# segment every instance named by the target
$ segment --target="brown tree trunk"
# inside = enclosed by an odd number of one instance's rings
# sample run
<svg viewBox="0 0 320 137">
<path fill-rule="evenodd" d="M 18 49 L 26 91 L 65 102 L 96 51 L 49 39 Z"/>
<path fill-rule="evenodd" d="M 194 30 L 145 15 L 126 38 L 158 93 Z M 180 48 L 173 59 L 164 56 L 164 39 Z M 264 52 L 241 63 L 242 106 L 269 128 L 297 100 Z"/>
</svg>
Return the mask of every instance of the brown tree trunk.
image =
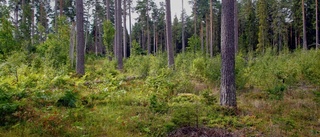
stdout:
<svg viewBox="0 0 320 137">
<path fill-rule="evenodd" d="M 210 57 L 213 57 L 213 34 L 214 36 L 213 32 L 214 34 L 213 29 L 213 4 L 212 0 L 210 0 Z"/>
<path fill-rule="evenodd" d="M 174 57 L 172 43 L 172 32 L 171 15 L 171 7 L 170 0 L 166 0 L 166 26 L 167 42 L 167 46 L 168 62 L 168 66 L 170 67 L 174 67 Z"/>
<path fill-rule="evenodd" d="M 76 69 L 76 73 L 79 75 L 84 75 L 85 73 L 85 64 L 84 66 L 85 61 L 85 57 L 84 40 L 84 27 L 83 6 L 83 0 L 77 0 L 76 3 L 76 10 L 77 28 L 77 58 Z"/>
<path fill-rule="evenodd" d="M 131 5 L 132 1 L 130 0 L 129 3 L 129 35 L 130 33 L 129 38 L 129 50 L 131 55 L 132 51 L 131 53 L 132 46 L 132 40 L 131 31 L 132 33 L 131 26 Z"/>
<path fill-rule="evenodd" d="M 34 43 L 34 39 L 33 41 L 34 37 L 34 33 L 35 21 L 34 23 L 35 13 L 34 14 L 35 9 L 34 11 L 35 7 L 34 0 L 32 0 L 32 8 L 31 6 L 32 10 L 31 13 L 32 11 L 31 15 L 32 13 L 31 22 L 31 43 L 33 46 Z"/>
<path fill-rule="evenodd" d="M 201 20 L 200 23 L 200 33 L 201 47 L 201 52 L 204 53 L 204 41 L 203 28 L 203 24 Z"/>
<path fill-rule="evenodd" d="M 210 44 L 209 45 L 210 41 L 210 24 L 209 17 L 211 16 L 207 16 L 206 19 L 206 56 L 207 56 L 209 52 L 209 48 Z"/>
<path fill-rule="evenodd" d="M 150 38 L 150 34 L 149 19 L 149 0 L 147 0 L 147 6 L 146 4 L 147 8 L 146 15 L 146 20 L 147 34 L 147 44 L 146 45 L 148 50 L 148 54 L 152 53 L 151 52 Z"/>
<path fill-rule="evenodd" d="M 234 47 L 235 49 L 234 42 L 234 4 L 235 0 L 222 0 L 222 7 L 221 28 L 221 51 L 222 61 L 221 78 L 220 99 L 220 104 L 223 106 L 232 107 L 236 107 L 237 105 L 236 100 L 236 96 L 235 75 L 235 52 Z"/>
<path fill-rule="evenodd" d="M 126 23 L 127 10 L 127 6 L 126 1 L 128 0 L 124 0 L 123 3 L 123 8 L 124 6 L 123 13 L 123 55 L 125 59 L 127 56 L 127 36 L 126 38 L 127 34 L 126 36 L 127 29 L 126 25 L 127 21 Z"/>
<path fill-rule="evenodd" d="M 61 0 L 59 1 L 60 7 L 60 18 L 63 14 L 63 0 Z"/>
<path fill-rule="evenodd" d="M 184 0 L 182 0 L 182 12 L 181 16 L 182 22 L 182 51 L 184 54 L 185 50 L 185 26 L 184 11 Z"/>
<path fill-rule="evenodd" d="M 115 8 L 116 16 L 116 41 L 117 57 L 118 69 L 121 70 L 123 69 L 123 62 L 122 58 L 123 60 L 122 51 L 122 35 L 121 37 L 122 30 L 121 32 L 122 28 L 121 23 L 122 25 L 121 16 L 122 11 L 121 6 L 121 2 L 122 4 L 121 0 L 116 0 L 116 7 L 115 5 L 116 9 Z"/>
<path fill-rule="evenodd" d="M 316 47 L 317 51 L 319 47 L 318 48 L 319 40 L 318 42 L 319 38 L 319 32 L 318 27 L 319 29 L 318 22 L 318 0 L 314 0 L 316 1 Z"/>
<path fill-rule="evenodd" d="M 74 52 L 75 42 L 76 44 L 75 39 L 75 35 L 76 37 L 75 32 L 75 22 L 73 22 L 71 27 L 70 40 L 70 46 L 69 53 L 70 63 L 70 67 L 73 68 L 74 62 Z"/>
<path fill-rule="evenodd" d="M 306 24 L 305 13 L 304 0 L 302 0 L 302 9 L 303 23 L 303 49 L 306 50 L 308 49 L 307 44 L 307 39 L 306 32 L 307 34 L 306 29 Z"/>
<path fill-rule="evenodd" d="M 239 52 L 238 51 L 238 5 L 237 0 L 235 0 L 234 5 L 234 27 L 235 25 L 234 30 L 234 37 L 235 37 L 234 39 L 235 43 L 234 41 L 235 49 L 235 53 Z"/>
<path fill-rule="evenodd" d="M 106 4 L 106 19 L 109 20 L 110 20 L 110 0 L 105 0 Z"/>
</svg>

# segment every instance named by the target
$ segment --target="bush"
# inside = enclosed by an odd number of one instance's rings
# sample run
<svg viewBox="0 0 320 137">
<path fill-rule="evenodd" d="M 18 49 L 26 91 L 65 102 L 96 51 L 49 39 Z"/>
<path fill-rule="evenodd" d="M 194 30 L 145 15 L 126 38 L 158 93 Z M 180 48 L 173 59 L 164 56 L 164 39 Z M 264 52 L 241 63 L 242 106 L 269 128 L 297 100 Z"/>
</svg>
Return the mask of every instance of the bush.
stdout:
<svg viewBox="0 0 320 137">
<path fill-rule="evenodd" d="M 56 104 L 58 105 L 56 106 L 61 106 L 73 108 L 77 107 L 76 105 L 78 98 L 78 94 L 75 92 L 70 91 L 66 91 L 64 95 L 65 96 L 63 96 L 58 100 Z"/>
</svg>

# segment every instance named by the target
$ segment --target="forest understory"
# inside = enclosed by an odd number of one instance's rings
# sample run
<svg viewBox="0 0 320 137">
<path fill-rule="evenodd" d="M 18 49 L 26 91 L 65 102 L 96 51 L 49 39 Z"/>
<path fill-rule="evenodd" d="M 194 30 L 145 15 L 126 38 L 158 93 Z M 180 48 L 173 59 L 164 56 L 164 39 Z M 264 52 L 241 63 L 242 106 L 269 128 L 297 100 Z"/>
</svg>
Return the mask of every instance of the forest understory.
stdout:
<svg viewBox="0 0 320 137">
<path fill-rule="evenodd" d="M 200 53 L 189 52 L 177 55 L 174 69 L 167 67 L 166 54 L 143 56 L 137 55 L 124 60 L 124 68 L 121 72 L 116 69 L 116 63 L 104 57 L 98 57 L 91 55 L 86 56 L 86 74 L 81 77 L 77 76 L 67 64 L 59 67 L 54 67 L 49 59 L 40 58 L 37 54 L 29 55 L 22 53 L 14 53 L 6 60 L 0 62 L 0 110 L 1 114 L 0 123 L 0 136 L 108 136 L 112 137 L 135 136 L 170 136 L 174 137 L 181 136 L 320 136 L 320 94 L 319 90 L 320 78 L 320 56 L 319 51 L 311 50 L 282 53 L 275 56 L 271 51 L 261 55 L 237 55 L 236 60 L 237 109 L 221 107 L 219 103 L 220 73 L 221 60 L 219 56 L 212 58 L 207 57 Z"/>
</svg>

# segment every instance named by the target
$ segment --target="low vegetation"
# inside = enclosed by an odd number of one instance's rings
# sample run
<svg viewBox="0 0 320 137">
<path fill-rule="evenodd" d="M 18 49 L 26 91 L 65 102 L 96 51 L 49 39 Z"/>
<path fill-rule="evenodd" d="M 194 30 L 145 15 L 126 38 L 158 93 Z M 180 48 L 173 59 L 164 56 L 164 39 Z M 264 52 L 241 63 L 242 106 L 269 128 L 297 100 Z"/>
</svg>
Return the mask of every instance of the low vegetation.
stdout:
<svg viewBox="0 0 320 137">
<path fill-rule="evenodd" d="M 23 52 L 13 53 L 7 58 L 0 61 L 0 136 L 164 136 L 173 135 L 182 130 L 200 127 L 196 130 L 213 129 L 238 135 L 259 136 L 320 136 L 320 89 L 320 52 L 312 51 L 297 51 L 293 53 L 288 52 L 275 55 L 270 51 L 262 55 L 256 55 L 252 54 L 246 55 L 239 54 L 236 59 L 236 79 L 238 99 L 238 110 L 225 108 L 219 106 L 220 57 L 210 58 L 204 56 L 200 53 L 177 54 L 175 69 L 167 69 L 166 54 L 145 56 L 135 55 L 125 60 L 123 73 L 116 70 L 116 63 L 104 57 L 87 56 L 86 75 L 79 77 L 73 73 L 70 66 L 60 63 L 59 57 L 53 62 L 47 61 L 37 54 L 29 55 Z"/>
</svg>

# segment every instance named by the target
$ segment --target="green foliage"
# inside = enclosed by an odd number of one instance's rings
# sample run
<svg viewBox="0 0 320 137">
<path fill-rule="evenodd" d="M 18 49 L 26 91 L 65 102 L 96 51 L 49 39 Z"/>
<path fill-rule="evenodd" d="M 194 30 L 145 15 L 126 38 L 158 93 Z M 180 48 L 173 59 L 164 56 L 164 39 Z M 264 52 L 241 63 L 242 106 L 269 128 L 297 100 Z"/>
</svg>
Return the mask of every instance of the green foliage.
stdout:
<svg viewBox="0 0 320 137">
<path fill-rule="evenodd" d="M 66 66 L 69 61 L 69 53 L 70 35 L 70 31 L 68 22 L 64 16 L 59 18 L 58 23 L 58 33 L 52 34 L 49 35 L 47 40 L 43 43 L 38 46 L 37 48 L 37 52 L 43 57 L 44 57 L 46 64 L 55 68 L 60 68 L 58 67 Z"/>
<path fill-rule="evenodd" d="M 152 95 L 150 99 L 150 104 L 149 108 L 152 112 L 157 113 L 163 113 L 167 112 L 168 108 L 167 104 L 165 102 L 161 102 L 157 97 L 156 95 Z"/>
<path fill-rule="evenodd" d="M 56 106 L 61 106 L 74 108 L 76 107 L 77 99 L 78 101 L 78 96 L 76 92 L 70 91 L 66 91 L 64 95 L 65 96 L 63 96 L 58 100 L 56 104 L 58 105 Z"/>
<path fill-rule="evenodd" d="M 115 30 L 113 26 L 111 21 L 109 20 L 105 21 L 103 23 L 103 42 L 105 46 L 106 44 L 107 54 L 108 52 L 109 56 L 112 56 L 113 52 L 113 46 L 111 45 L 113 45 L 112 41 L 113 43 L 115 32 Z"/>
<path fill-rule="evenodd" d="M 131 50 L 131 56 L 144 55 L 146 55 L 146 51 L 144 51 L 136 40 L 133 40 Z"/>
<path fill-rule="evenodd" d="M 1 18 L 0 19 L 0 59 L 2 59 L 4 57 L 9 56 L 13 51 L 17 51 L 21 48 L 20 47 L 18 43 L 15 39 L 13 35 L 14 27 L 10 24 L 12 24 L 7 18 L 3 17 Z"/>
<path fill-rule="evenodd" d="M 188 39 L 188 43 L 189 47 L 186 48 L 188 49 L 186 50 L 195 52 L 198 51 L 200 48 L 199 44 L 200 45 L 201 45 L 201 41 L 199 36 L 195 35 L 194 35 Z"/>
</svg>

